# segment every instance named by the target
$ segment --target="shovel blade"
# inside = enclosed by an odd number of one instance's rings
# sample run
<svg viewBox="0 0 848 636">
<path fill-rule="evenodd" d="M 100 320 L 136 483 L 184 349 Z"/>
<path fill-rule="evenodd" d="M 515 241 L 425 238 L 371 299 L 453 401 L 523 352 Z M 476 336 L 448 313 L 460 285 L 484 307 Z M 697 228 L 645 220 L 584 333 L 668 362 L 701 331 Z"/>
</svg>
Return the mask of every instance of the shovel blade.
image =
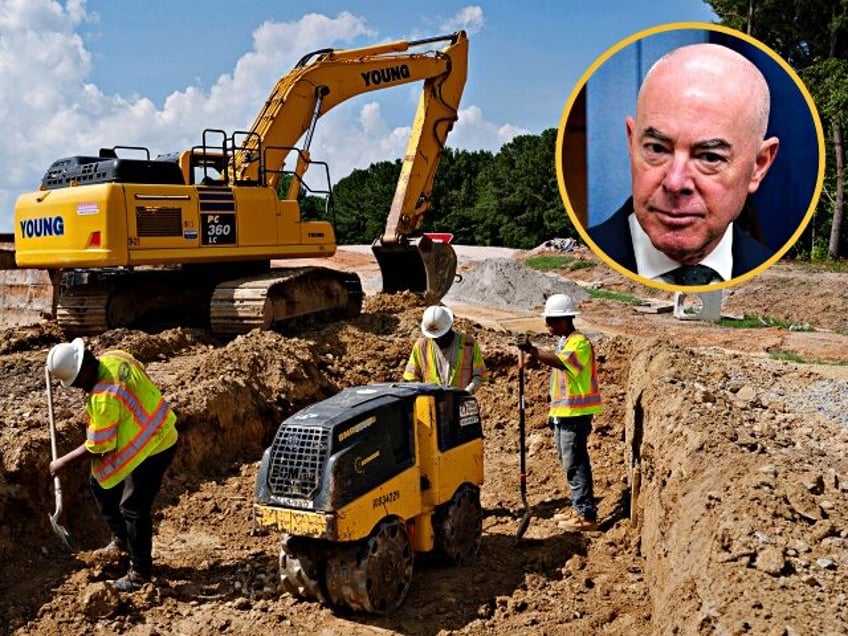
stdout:
<svg viewBox="0 0 848 636">
<path fill-rule="evenodd" d="M 57 515 L 49 515 L 50 522 L 54 533 L 70 551 L 74 551 L 74 545 L 70 533 L 63 526 L 58 523 Z"/>
</svg>

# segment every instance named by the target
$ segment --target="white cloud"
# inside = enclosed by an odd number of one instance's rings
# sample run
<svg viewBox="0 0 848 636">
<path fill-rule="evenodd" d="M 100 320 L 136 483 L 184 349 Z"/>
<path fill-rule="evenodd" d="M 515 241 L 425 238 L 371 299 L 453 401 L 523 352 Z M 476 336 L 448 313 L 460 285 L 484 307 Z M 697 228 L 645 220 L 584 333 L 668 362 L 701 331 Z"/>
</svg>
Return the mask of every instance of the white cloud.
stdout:
<svg viewBox="0 0 848 636">
<path fill-rule="evenodd" d="M 134 145 L 149 147 L 153 154 L 176 151 L 199 143 L 202 130 L 207 127 L 228 130 L 248 128 L 285 68 L 290 69 L 305 53 L 329 46 L 351 46 L 360 37 L 380 41 L 365 19 L 345 11 L 334 17 L 310 13 L 293 22 L 265 22 L 254 30 L 252 48 L 240 57 L 231 72 L 223 73 L 208 91 L 196 85 L 171 93 L 160 107 L 143 94 L 143 86 L 131 97 L 107 94 L 90 82 L 93 59 L 77 32 L 84 23 L 96 21 L 97 15 L 87 11 L 83 0 L 0 0 L 0 115 L 6 126 L 0 141 L 0 232 L 12 229 L 12 206 L 18 193 L 35 190 L 46 168 L 58 157 L 96 153 L 99 147 Z M 390 91 L 374 93 L 367 103 L 356 99 L 341 105 L 320 121 L 311 149 L 314 159 L 328 161 L 334 181 L 373 162 L 403 157 L 410 128 L 390 121 L 411 122 L 415 111 L 409 93 Z M 449 138 L 450 147 L 495 150 L 524 129 L 484 121 L 482 109 L 471 105 L 461 111 L 460 118 Z M 457 14 L 447 28 L 483 28 L 482 9 L 468 6 Z M 395 106 L 401 113 L 390 117 L 382 95 L 396 92 Z"/>
<path fill-rule="evenodd" d="M 465 30 L 470 35 L 480 32 L 484 28 L 485 22 L 483 11 L 480 6 L 472 5 L 463 8 L 450 18 L 442 22 L 441 27 L 443 30 L 452 32 L 459 30 Z"/>
<path fill-rule="evenodd" d="M 359 118 L 361 124 L 363 128 L 367 133 L 379 135 L 386 130 L 386 123 L 382 116 L 379 103 L 371 102 L 362 107 Z"/>
<path fill-rule="evenodd" d="M 518 135 L 531 134 L 529 130 L 510 124 L 496 124 L 485 120 L 482 110 L 476 106 L 460 109 L 458 120 L 449 138 L 449 145 L 456 148 L 489 150 L 495 152 L 504 144 L 508 142 Z"/>
</svg>

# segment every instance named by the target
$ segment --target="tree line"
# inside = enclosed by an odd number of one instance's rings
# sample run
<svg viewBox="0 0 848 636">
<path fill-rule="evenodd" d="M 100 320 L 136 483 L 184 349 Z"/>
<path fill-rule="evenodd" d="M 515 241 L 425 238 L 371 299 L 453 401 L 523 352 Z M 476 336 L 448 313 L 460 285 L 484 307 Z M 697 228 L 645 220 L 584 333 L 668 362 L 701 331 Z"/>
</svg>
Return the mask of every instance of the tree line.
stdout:
<svg viewBox="0 0 848 636">
<path fill-rule="evenodd" d="M 432 193 L 432 208 L 424 221 L 424 231 L 452 232 L 454 243 L 529 249 L 553 237 L 576 237 L 577 233 L 567 215 L 559 193 L 554 160 L 557 130 L 552 128 L 537 135 L 521 135 L 504 144 L 498 152 L 445 149 L 438 167 Z M 401 167 L 400 159 L 372 164 L 366 169 L 358 169 L 338 181 L 333 189 L 333 202 L 337 239 L 340 244 L 367 244 L 383 234 Z"/>
</svg>

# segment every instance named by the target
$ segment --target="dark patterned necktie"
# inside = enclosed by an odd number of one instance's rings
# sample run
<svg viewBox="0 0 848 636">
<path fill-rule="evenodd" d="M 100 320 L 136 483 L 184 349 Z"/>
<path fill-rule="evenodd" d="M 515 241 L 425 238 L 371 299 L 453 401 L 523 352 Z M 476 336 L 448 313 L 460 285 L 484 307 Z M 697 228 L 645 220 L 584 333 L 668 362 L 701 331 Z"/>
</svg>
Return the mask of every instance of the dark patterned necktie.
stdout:
<svg viewBox="0 0 848 636">
<path fill-rule="evenodd" d="M 672 270 L 664 275 L 671 283 L 683 286 L 707 285 L 715 280 L 720 280 L 720 277 L 716 271 L 709 267 L 702 265 L 685 265 Z"/>
</svg>

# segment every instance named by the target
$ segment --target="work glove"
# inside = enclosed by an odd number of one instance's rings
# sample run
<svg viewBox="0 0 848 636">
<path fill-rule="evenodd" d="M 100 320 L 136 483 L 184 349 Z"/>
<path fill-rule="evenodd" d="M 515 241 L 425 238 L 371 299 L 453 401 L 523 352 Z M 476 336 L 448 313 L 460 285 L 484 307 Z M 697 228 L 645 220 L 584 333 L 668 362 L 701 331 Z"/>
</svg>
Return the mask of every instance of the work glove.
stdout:
<svg viewBox="0 0 848 636">
<path fill-rule="evenodd" d="M 515 346 L 522 351 L 529 352 L 533 348 L 533 344 L 530 342 L 530 338 L 527 333 L 517 334 L 514 341 Z"/>
</svg>

